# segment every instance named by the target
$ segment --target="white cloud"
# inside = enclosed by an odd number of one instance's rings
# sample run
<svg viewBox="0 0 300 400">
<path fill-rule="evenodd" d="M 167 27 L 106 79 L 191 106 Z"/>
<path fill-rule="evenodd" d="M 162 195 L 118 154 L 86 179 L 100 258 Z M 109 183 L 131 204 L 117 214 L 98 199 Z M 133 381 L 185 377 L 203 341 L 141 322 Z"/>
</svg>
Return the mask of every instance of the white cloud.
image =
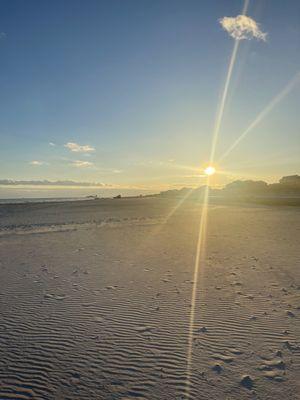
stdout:
<svg viewBox="0 0 300 400">
<path fill-rule="evenodd" d="M 53 147 L 57 145 L 56 144 L 52 142 L 49 142 L 49 145 Z"/>
<path fill-rule="evenodd" d="M 258 40 L 266 40 L 267 33 L 262 32 L 259 25 L 256 21 L 249 17 L 245 15 L 239 15 L 236 17 L 222 17 L 219 21 L 224 30 L 227 31 L 230 36 L 237 40 L 247 39 L 250 40 L 254 38 Z"/>
<path fill-rule="evenodd" d="M 93 163 L 88 161 L 76 160 L 72 162 L 71 165 L 79 168 L 88 168 L 93 166 Z"/>
<path fill-rule="evenodd" d="M 35 166 L 39 166 L 44 164 L 44 162 L 36 160 L 34 160 L 29 163 L 30 164 Z"/>
<path fill-rule="evenodd" d="M 95 148 L 94 148 L 89 145 L 80 145 L 74 142 L 69 142 L 65 144 L 64 147 L 68 148 L 70 151 L 75 152 L 87 153 L 95 151 Z"/>
</svg>

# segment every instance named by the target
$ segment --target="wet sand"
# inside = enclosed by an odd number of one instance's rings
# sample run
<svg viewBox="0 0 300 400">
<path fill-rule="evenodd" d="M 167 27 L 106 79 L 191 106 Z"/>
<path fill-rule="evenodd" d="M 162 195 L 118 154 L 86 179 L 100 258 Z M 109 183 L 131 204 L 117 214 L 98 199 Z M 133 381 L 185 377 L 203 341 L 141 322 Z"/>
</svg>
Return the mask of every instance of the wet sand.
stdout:
<svg viewBox="0 0 300 400">
<path fill-rule="evenodd" d="M 145 198 L 0 206 L 0 399 L 127 399 L 172 400 L 185 398 L 187 353 L 191 295 L 201 204 L 188 200 L 166 221 L 165 217 L 176 204 L 176 200 Z M 190 399 L 293 399 L 299 398 L 300 349 L 299 298 L 300 292 L 299 251 L 300 209 L 296 207 L 276 207 L 253 205 L 217 205 L 208 207 L 207 249 L 199 283 L 195 318 Z"/>
</svg>

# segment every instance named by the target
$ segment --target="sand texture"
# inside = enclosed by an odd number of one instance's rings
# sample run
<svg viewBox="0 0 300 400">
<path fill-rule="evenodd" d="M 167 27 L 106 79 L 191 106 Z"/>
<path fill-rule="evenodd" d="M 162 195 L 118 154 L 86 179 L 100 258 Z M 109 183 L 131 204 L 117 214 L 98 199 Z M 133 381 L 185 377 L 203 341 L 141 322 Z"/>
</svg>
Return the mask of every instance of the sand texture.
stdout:
<svg viewBox="0 0 300 400">
<path fill-rule="evenodd" d="M 146 198 L 0 206 L 0 399 L 66 399 L 167 400 L 186 399 L 186 381 L 187 351 L 195 255 L 202 205 L 194 201 L 186 201 L 167 221 L 166 217 L 177 200 Z M 296 207 L 217 205 L 209 206 L 205 261 L 201 263 L 193 335 L 190 399 L 242 400 L 246 399 L 269 400 L 294 400 L 299 398 L 300 354 L 300 308 L 299 253 L 300 209 Z"/>
</svg>

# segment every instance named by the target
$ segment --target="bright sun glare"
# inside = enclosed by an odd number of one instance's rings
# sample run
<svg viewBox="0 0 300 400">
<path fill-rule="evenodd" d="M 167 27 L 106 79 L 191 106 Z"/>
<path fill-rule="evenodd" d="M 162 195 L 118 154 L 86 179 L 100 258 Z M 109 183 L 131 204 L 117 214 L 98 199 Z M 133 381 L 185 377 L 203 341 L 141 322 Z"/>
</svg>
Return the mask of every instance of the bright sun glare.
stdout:
<svg viewBox="0 0 300 400">
<path fill-rule="evenodd" d="M 209 167 L 205 168 L 204 173 L 209 176 L 215 174 L 216 170 L 213 166 L 207 166 Z"/>
</svg>

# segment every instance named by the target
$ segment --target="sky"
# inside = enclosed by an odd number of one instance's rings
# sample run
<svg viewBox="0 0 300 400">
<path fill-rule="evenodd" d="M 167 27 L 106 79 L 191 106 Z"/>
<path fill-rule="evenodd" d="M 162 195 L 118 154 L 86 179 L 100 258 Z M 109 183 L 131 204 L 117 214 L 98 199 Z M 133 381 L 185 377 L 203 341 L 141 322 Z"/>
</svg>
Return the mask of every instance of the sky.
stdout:
<svg viewBox="0 0 300 400">
<path fill-rule="evenodd" d="M 29 0 L 0 0 L 0 180 L 31 181 L 68 181 L 100 184 L 99 191 L 144 192 L 199 185 L 204 181 L 203 168 L 209 163 L 213 136 L 234 45 L 239 42 L 233 66 L 217 138 L 214 160 L 217 172 L 214 176 L 214 186 L 223 185 L 235 179 L 262 179 L 272 183 L 282 176 L 300 173 L 299 105 L 300 101 L 300 5 L 299 0 L 250 0 L 246 15 L 256 22 L 261 36 L 251 33 L 237 39 L 233 34 L 237 16 L 242 14 L 244 1 L 231 0 Z M 35 196 L 75 193 L 69 182 L 49 190 L 48 186 L 30 187 L 0 185 L 0 197 Z M 89 187 L 86 191 L 95 192 L 99 189 Z M 250 125 L 250 130 L 238 141 Z"/>
</svg>

